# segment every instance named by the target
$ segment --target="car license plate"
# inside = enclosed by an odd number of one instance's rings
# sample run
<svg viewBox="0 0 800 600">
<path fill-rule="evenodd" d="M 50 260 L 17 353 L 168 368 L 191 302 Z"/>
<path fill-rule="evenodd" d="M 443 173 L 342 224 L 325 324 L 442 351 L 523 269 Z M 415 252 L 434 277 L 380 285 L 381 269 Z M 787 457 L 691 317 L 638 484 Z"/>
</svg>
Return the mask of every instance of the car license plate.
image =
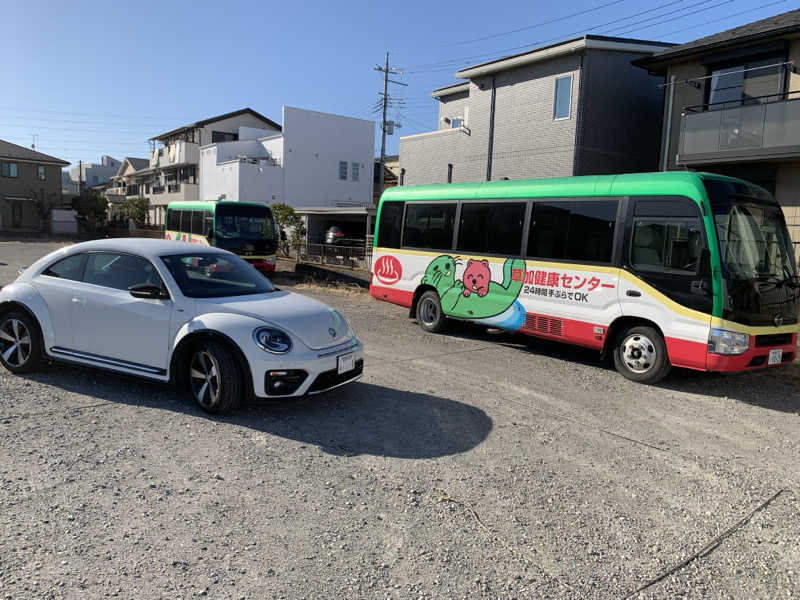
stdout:
<svg viewBox="0 0 800 600">
<path fill-rule="evenodd" d="M 783 352 L 781 349 L 774 349 L 769 351 L 768 361 L 768 365 L 778 364 L 782 362 Z"/>
<path fill-rule="evenodd" d="M 338 357 L 337 362 L 337 366 L 338 374 L 342 374 L 351 371 L 355 368 L 354 353 L 350 352 L 352 353 L 345 354 Z"/>
</svg>

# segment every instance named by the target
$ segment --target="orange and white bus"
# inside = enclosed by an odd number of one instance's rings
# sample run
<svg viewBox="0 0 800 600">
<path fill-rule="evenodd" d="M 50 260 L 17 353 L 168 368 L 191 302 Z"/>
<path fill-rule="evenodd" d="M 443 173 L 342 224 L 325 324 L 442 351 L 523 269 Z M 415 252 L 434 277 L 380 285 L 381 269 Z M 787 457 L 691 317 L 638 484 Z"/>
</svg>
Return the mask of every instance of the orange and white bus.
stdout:
<svg viewBox="0 0 800 600">
<path fill-rule="evenodd" d="M 705 173 L 669 172 L 655 173 L 397 187 L 386 190 L 379 203 L 370 288 L 371 296 L 408 307 L 424 330 L 441 332 L 449 319 L 460 319 L 596 349 L 613 358 L 617 370 L 630 379 L 651 384 L 663 378 L 672 366 L 711 371 L 741 371 L 788 364 L 796 358 L 800 283 L 791 242 L 780 206 L 766 191 L 745 181 Z"/>
</svg>

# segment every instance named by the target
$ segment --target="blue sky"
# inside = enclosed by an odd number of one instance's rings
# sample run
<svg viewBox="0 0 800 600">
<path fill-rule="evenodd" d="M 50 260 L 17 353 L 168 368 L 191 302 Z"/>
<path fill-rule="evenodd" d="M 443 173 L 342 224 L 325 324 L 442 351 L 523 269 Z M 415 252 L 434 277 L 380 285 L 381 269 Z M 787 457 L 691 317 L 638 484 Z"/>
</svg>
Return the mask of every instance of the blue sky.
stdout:
<svg viewBox="0 0 800 600">
<path fill-rule="evenodd" d="M 416 2 L 384 3 L 372 1 L 216 2 L 44 2 L 3 0 L 0 4 L 6 25 L 0 38 L 0 76 L 4 93 L 0 95 L 0 138 L 29 147 L 37 133 L 37 149 L 70 161 L 98 161 L 101 154 L 145 157 L 149 137 L 183 124 L 247 106 L 279 122 L 282 104 L 376 120 L 374 112 L 382 75 L 374 69 L 389 49 L 393 65 L 406 69 L 402 79 L 409 87 L 391 86 L 391 95 L 405 99 L 405 106 L 389 113 L 402 123 L 401 135 L 436 129 L 436 105 L 429 95 L 431 89 L 454 82 L 453 74 L 459 67 L 587 32 L 625 37 L 681 42 L 797 8 L 797 0 L 639 0 L 507 1 Z M 388 151 L 397 152 L 398 136 L 389 137 Z"/>
</svg>

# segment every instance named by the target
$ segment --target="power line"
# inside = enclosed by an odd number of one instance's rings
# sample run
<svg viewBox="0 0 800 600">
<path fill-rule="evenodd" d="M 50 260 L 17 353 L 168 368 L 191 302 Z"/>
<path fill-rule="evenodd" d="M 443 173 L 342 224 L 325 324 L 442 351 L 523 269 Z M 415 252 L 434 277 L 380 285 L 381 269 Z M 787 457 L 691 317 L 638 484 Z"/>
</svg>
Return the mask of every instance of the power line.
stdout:
<svg viewBox="0 0 800 600">
<path fill-rule="evenodd" d="M 641 20 L 604 31 L 604 33 L 612 33 L 619 29 L 625 29 L 635 25 L 637 25 L 658 19 L 673 14 L 679 11 L 668 11 L 668 12 L 646 18 Z M 694 4 L 683 7 L 681 10 L 687 10 L 707 3 L 712 0 L 703 0 Z"/>
<path fill-rule="evenodd" d="M 761 9 L 779 4 L 783 4 L 787 0 L 777 0 L 777 1 L 764 4 L 754 8 L 749 9 L 720 18 L 687 27 L 662 34 L 662 36 L 666 36 L 671 35 L 699 27 L 726 20 L 734 17 L 753 12 Z"/>
<path fill-rule="evenodd" d="M 73 131 L 89 133 L 106 133 L 117 134 L 124 133 L 122 134 L 142 135 L 142 133 L 137 131 L 112 129 L 104 130 L 98 130 L 79 128 L 64 128 L 44 126 L 34 126 L 29 124 L 23 125 L 5 124 L 0 122 L 0 127 L 21 128 L 28 129 L 32 128 L 39 129 L 61 131 Z"/>
<path fill-rule="evenodd" d="M 54 114 L 61 114 L 83 116 L 95 116 L 115 118 L 131 118 L 164 121 L 183 121 L 186 119 L 175 117 L 159 117 L 135 115 L 115 114 L 111 114 L 84 112 L 76 112 L 26 108 L 14 107 L 0 107 L 0 110 L 5 110 L 17 112 L 34 112 Z"/>
<path fill-rule="evenodd" d="M 384 190 L 385 152 L 387 129 L 387 110 L 392 103 L 392 99 L 388 92 L 388 84 L 391 83 L 396 85 L 407 86 L 406 83 L 389 79 L 390 75 L 402 75 L 403 71 L 397 67 L 390 66 L 389 61 L 389 52 L 387 50 L 384 66 L 378 65 L 373 68 L 383 74 L 383 91 L 380 95 L 379 105 L 382 113 L 381 124 L 381 145 L 379 175 L 379 193 L 382 194 Z M 392 128 L 394 127 L 394 123 L 392 123 Z"/>
<path fill-rule="evenodd" d="M 619 35 L 623 35 L 650 28 L 669 22 L 682 19 L 692 15 L 714 9 L 731 3 L 735 0 L 725 0 L 712 6 L 696 10 L 686 14 L 671 18 L 641 27 L 618 32 Z"/>
<path fill-rule="evenodd" d="M 571 18 L 581 16 L 622 2 L 626 0 L 614 0 L 614 1 L 599 5 L 593 8 L 584 10 L 574 13 L 546 21 L 508 31 L 498 33 L 471 39 L 444 45 L 447 46 L 457 46 L 504 36 L 513 34 L 537 28 L 565 20 Z"/>
<path fill-rule="evenodd" d="M 8 119 L 20 121 L 52 122 L 61 123 L 79 124 L 104 125 L 114 126 L 119 125 L 131 126 L 130 121 L 122 122 L 114 122 L 90 120 L 53 119 L 52 118 L 34 117 L 23 117 L 8 115 L 0 115 L 0 118 L 8 120 Z M 140 126 L 132 125 L 141 129 L 153 130 L 153 126 L 147 125 L 142 125 Z"/>
<path fill-rule="evenodd" d="M 523 49 L 528 49 L 549 42 L 562 40 L 591 31 L 617 24 L 621 21 L 625 21 L 642 15 L 647 14 L 684 2 L 686 0 L 671 0 L 670 2 L 648 9 L 608 22 L 562 35 L 492 52 L 488 54 L 483 54 L 444 60 L 437 63 L 431 63 L 407 70 L 407 74 L 434 72 L 449 70 L 455 65 L 469 61 L 489 59 Z M 707 3 L 714 0 L 702 0 Z M 729 3 L 734 0 L 725 0 Z M 678 12 L 686 8 L 675 11 Z"/>
</svg>

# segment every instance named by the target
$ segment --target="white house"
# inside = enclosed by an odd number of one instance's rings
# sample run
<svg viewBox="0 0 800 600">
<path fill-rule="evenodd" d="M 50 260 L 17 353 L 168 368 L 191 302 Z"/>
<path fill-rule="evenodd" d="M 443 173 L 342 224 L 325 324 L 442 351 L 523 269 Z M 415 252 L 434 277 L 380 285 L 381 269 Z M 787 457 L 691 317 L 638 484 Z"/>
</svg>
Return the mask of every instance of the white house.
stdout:
<svg viewBox="0 0 800 600">
<path fill-rule="evenodd" d="M 237 141 L 220 141 L 200 147 L 199 199 L 208 200 L 220 199 L 268 203 L 283 202 L 294 207 L 368 207 L 372 203 L 374 122 L 291 107 L 283 107 L 281 130 L 240 126 Z"/>
<path fill-rule="evenodd" d="M 118 160 L 108 155 L 102 155 L 100 164 L 94 163 L 83 163 L 72 168 L 70 172 L 70 177 L 73 182 L 82 182 L 85 188 L 108 182 L 116 173 L 122 163 Z"/>
</svg>

